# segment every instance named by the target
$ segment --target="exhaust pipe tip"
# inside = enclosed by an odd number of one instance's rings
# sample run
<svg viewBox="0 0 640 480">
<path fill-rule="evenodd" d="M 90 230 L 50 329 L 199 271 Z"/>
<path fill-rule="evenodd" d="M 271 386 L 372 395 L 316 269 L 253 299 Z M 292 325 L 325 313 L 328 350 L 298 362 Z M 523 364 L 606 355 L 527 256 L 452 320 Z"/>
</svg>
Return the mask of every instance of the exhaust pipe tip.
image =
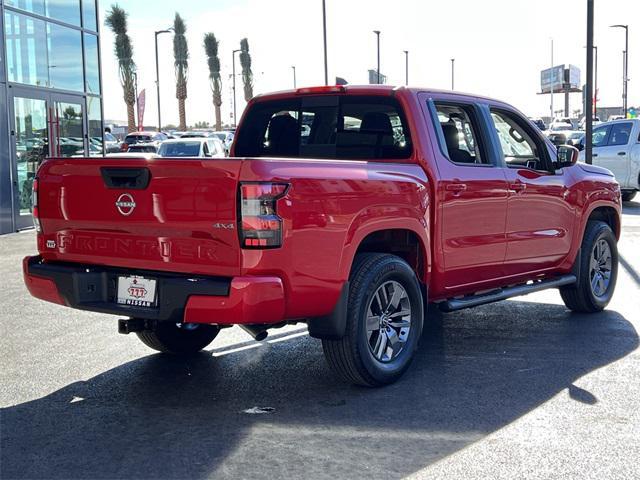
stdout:
<svg viewBox="0 0 640 480">
<path fill-rule="evenodd" d="M 240 325 L 240 329 L 241 328 L 250 335 L 257 341 L 262 341 L 266 339 L 268 335 L 267 329 L 261 326 L 253 325 Z"/>
</svg>

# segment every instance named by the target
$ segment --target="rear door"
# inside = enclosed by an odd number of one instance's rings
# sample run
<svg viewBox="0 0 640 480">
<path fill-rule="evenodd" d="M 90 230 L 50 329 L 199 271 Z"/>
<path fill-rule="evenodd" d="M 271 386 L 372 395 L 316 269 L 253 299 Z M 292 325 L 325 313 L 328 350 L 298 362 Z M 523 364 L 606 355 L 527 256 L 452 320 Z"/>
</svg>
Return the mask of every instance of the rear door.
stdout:
<svg viewBox="0 0 640 480">
<path fill-rule="evenodd" d="M 440 180 L 437 193 L 441 207 L 441 241 L 444 266 L 444 287 L 453 289 L 501 277 L 504 258 L 506 253 L 505 224 L 507 205 L 507 184 L 504 172 L 495 162 L 495 156 L 491 153 L 487 139 L 486 123 L 480 110 L 475 104 L 423 96 L 439 139 L 439 149 L 435 153 Z"/>
<path fill-rule="evenodd" d="M 236 225 L 237 219 L 236 208 L 240 160 L 222 160 L 214 162 L 197 159 L 169 159 L 155 160 L 106 158 L 99 161 L 92 159 L 58 159 L 45 162 L 39 172 L 39 216 L 43 231 L 39 247 L 43 256 L 49 260 L 116 266 L 133 269 L 159 270 L 227 276 L 239 274 L 240 254 Z"/>
</svg>

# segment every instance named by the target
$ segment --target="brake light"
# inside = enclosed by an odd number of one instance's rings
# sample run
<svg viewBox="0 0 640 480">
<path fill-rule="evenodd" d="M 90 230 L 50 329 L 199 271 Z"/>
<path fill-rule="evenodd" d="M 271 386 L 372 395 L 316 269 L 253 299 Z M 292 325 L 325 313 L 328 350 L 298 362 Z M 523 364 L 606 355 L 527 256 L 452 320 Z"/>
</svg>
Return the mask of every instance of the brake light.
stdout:
<svg viewBox="0 0 640 480">
<path fill-rule="evenodd" d="M 32 190 L 32 216 L 35 229 L 37 233 L 41 233 L 42 231 L 41 225 L 39 217 L 38 196 L 38 191 L 39 185 L 38 187 L 39 182 L 37 177 L 33 179 Z"/>
<path fill-rule="evenodd" d="M 344 93 L 347 89 L 343 86 L 337 85 L 335 86 L 326 86 L 312 87 L 298 88 L 296 91 L 297 94 L 312 94 L 335 93 Z"/>
<path fill-rule="evenodd" d="M 246 183 L 240 185 L 240 226 L 239 230 L 241 246 L 245 248 L 267 248 L 280 247 L 282 243 L 282 219 L 277 215 L 276 206 L 277 200 L 285 195 L 289 185 L 277 183 Z"/>
<path fill-rule="evenodd" d="M 129 147 L 129 145 L 125 142 L 123 142 L 120 147 L 120 151 L 123 152 L 127 152 Z"/>
</svg>

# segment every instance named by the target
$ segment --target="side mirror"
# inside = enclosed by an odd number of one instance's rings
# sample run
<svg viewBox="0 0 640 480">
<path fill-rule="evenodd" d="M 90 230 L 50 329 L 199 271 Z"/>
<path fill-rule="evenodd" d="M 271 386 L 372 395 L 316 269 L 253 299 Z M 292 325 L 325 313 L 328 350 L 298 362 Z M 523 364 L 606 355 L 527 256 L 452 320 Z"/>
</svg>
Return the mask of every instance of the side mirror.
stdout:
<svg viewBox="0 0 640 480">
<path fill-rule="evenodd" d="M 561 168 L 573 166 L 578 160 L 579 154 L 579 150 L 573 146 L 565 145 L 560 145 L 557 150 L 557 159 L 556 168 Z"/>
</svg>

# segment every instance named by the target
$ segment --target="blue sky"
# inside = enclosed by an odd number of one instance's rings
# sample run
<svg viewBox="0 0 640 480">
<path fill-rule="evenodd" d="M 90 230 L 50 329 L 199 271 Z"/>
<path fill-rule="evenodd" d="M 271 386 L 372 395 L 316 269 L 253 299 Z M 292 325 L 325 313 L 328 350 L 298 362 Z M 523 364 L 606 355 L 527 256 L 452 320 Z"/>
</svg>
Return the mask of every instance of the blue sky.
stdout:
<svg viewBox="0 0 640 480">
<path fill-rule="evenodd" d="M 392 84 L 404 83 L 404 50 L 410 50 L 410 85 L 450 89 L 450 58 L 456 57 L 456 90 L 497 97 L 511 103 L 532 116 L 546 115 L 549 110 L 549 96 L 538 95 L 541 69 L 550 67 L 550 39 L 554 38 L 556 64 L 571 63 L 581 68 L 584 82 L 586 0 L 458 0 L 449 2 L 417 0 L 327 0 L 329 77 L 342 76 L 352 83 L 367 83 L 367 69 L 376 67 L 375 30 L 381 30 L 381 69 Z M 230 80 L 232 51 L 243 37 L 248 37 L 253 59 L 256 93 L 293 87 L 291 66 L 296 65 L 298 87 L 323 83 L 321 0 L 202 0 L 176 1 L 120 0 L 119 4 L 130 13 L 129 24 L 139 71 L 139 86 L 147 90 L 146 125 L 156 122 L 154 31 L 171 25 L 176 8 L 187 22 L 190 57 L 189 92 L 187 103 L 187 122 L 192 123 L 203 120 L 213 123 L 213 112 L 202 39 L 205 32 L 213 31 L 220 41 L 223 84 L 223 118 L 228 121 L 231 109 Z M 600 106 L 621 105 L 623 31 L 607 28 L 610 24 L 627 22 L 630 26 L 629 105 L 640 105 L 640 49 L 632 47 L 640 44 L 640 0 L 596 0 L 596 43 L 599 48 Z M 103 78 L 105 98 L 105 119 L 125 119 L 126 115 L 113 54 L 113 35 L 102 26 Z M 163 122 L 177 123 L 177 117 L 171 44 L 171 35 L 160 36 L 160 61 Z M 571 96 L 571 110 L 580 108 L 581 94 Z M 238 112 L 243 110 L 242 88 L 238 88 Z M 112 3 L 101 1 L 102 18 Z M 555 105 L 562 105 L 563 98 L 556 94 Z"/>
</svg>

